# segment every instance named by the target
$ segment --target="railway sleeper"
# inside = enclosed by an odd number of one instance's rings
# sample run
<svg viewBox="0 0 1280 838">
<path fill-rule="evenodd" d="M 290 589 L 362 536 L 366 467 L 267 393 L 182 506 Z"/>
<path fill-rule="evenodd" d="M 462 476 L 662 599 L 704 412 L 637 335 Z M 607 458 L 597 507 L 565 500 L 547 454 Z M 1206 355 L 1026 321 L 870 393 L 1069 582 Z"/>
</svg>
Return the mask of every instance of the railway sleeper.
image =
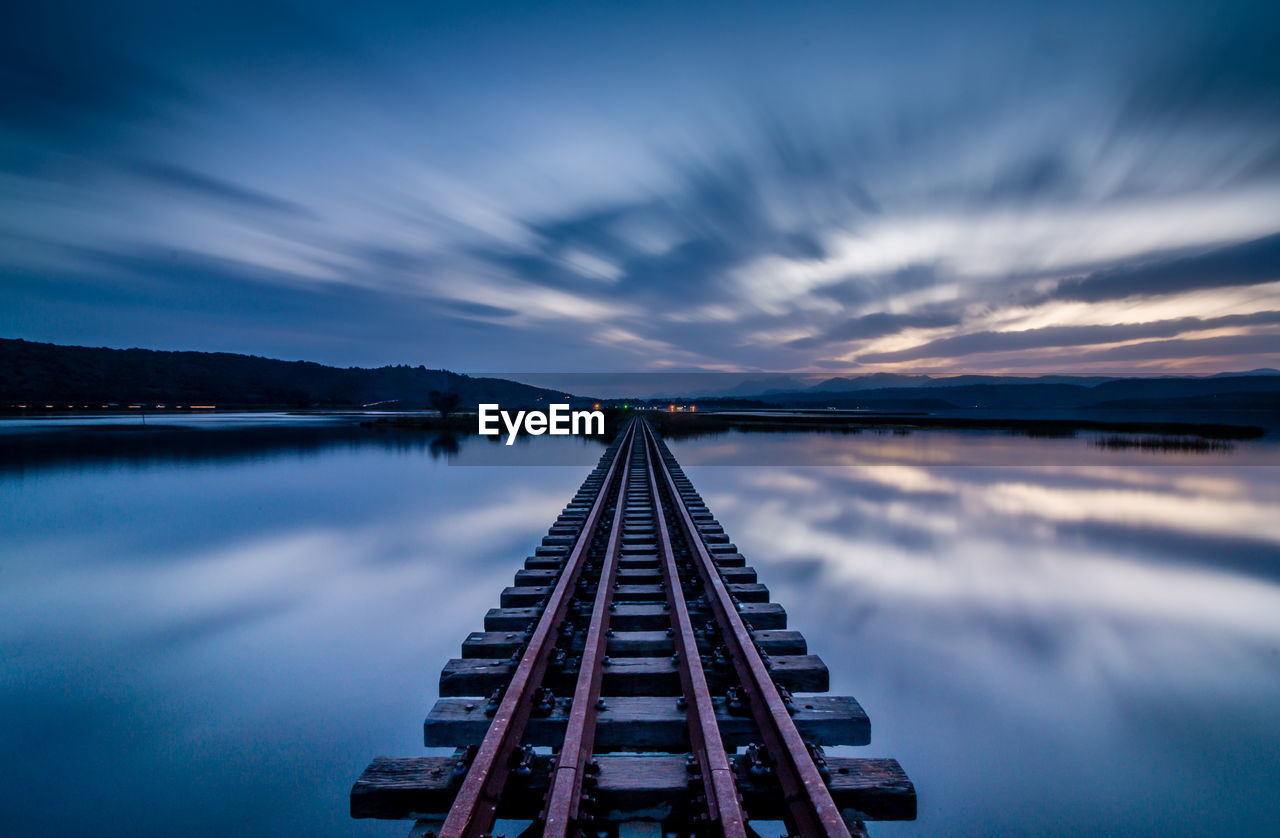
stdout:
<svg viewBox="0 0 1280 838">
<path fill-rule="evenodd" d="M 606 700 L 607 710 L 598 717 L 595 744 L 595 752 L 638 751 L 682 752 L 690 748 L 685 708 L 676 697 L 618 696 Z M 796 711 L 792 717 L 804 738 L 821 746 L 864 746 L 870 742 L 870 720 L 855 698 L 845 696 L 795 695 Z M 441 698 L 434 704 L 424 723 L 424 743 L 426 747 L 453 747 L 461 743 L 480 742 L 492 718 L 485 712 L 485 702 L 472 698 Z M 536 747 L 554 747 L 562 743 L 569 712 L 570 698 L 558 698 L 550 715 L 531 718 L 523 742 Z M 713 698 L 718 726 L 727 747 L 741 747 L 758 740 L 758 732 L 751 716 L 729 713 L 721 696 Z"/>
<path fill-rule="evenodd" d="M 550 595 L 554 585 L 540 585 L 516 586 L 505 588 L 500 594 L 500 608 L 512 608 L 538 605 Z M 665 586 L 660 585 L 648 585 L 618 584 L 615 590 L 614 597 L 619 606 L 626 603 L 664 603 L 667 597 Z M 757 583 L 730 584 L 726 586 L 731 594 L 743 603 L 763 603 L 769 601 L 769 592 L 767 586 Z"/>
<path fill-rule="evenodd" d="M 607 654 L 613 657 L 659 657 L 671 655 L 675 650 L 674 637 L 665 630 L 635 631 L 615 631 L 607 640 Z M 498 632 L 474 632 L 462 643 L 462 657 L 466 659 L 506 659 L 523 647 L 525 640 L 523 631 Z M 770 655 L 802 655 L 808 652 L 805 639 L 800 632 L 784 630 L 765 630 L 752 632 L 753 638 L 764 652 Z M 580 631 L 568 648 L 572 654 L 581 654 L 586 638 Z M 714 644 L 703 636 L 698 638 L 699 651 L 707 653 L 714 651 Z"/>
<path fill-rule="evenodd" d="M 625 584 L 659 584 L 663 580 L 659 562 L 655 559 L 651 561 L 630 563 L 619 569 L 617 576 L 619 582 Z M 525 569 L 517 572 L 514 583 L 518 586 L 551 584 L 559 576 L 560 562 L 548 562 L 544 564 L 539 560 L 527 560 Z M 721 575 L 727 584 L 751 584 L 757 582 L 758 577 L 754 568 L 746 567 L 720 566 Z"/>
<path fill-rule="evenodd" d="M 667 831 L 686 832 L 705 812 L 706 801 L 688 771 L 692 710 L 681 694 L 683 659 L 676 649 L 659 545 L 660 523 L 678 513 L 693 525 L 691 544 L 675 528 L 672 546 L 695 629 L 712 620 L 705 593 L 690 566 L 711 558 L 774 682 L 782 689 L 790 715 L 783 723 L 813 746 L 868 744 L 871 727 L 863 709 L 850 697 L 811 695 L 829 689 L 829 672 L 820 658 L 809 654 L 802 634 L 786 630 L 786 611 L 775 603 L 665 446 L 655 439 L 659 455 L 673 480 L 675 496 L 654 504 L 644 454 L 630 448 L 630 478 L 607 486 L 606 475 L 621 466 L 619 441 L 613 443 L 501 596 L 500 607 L 487 612 L 483 631 L 467 636 L 460 659 L 449 660 L 440 675 L 440 696 L 424 723 L 424 742 L 431 748 L 493 740 L 493 701 L 478 696 L 501 696 L 520 663 L 520 655 L 574 550 L 587 550 L 584 574 L 568 606 L 574 633 L 558 632 L 556 660 L 542 679 L 534 715 L 517 729 L 526 754 L 522 770 L 505 781 L 498 818 L 533 818 L 544 807 L 552 773 L 551 758 L 532 749 L 553 748 L 579 732 L 583 717 L 570 713 L 586 637 L 584 618 L 589 616 L 606 544 L 617 552 L 598 704 L 592 712 L 592 801 L 587 810 L 602 821 L 661 821 Z M 477 774 L 455 756 L 375 760 L 351 790 L 353 817 L 420 818 L 413 834 L 441 827 L 446 815 L 455 826 L 460 815 L 447 812 L 462 787 L 458 812 L 476 814 Z M 778 820 L 789 808 L 774 776 L 759 773 L 734 751 L 763 739 L 739 697 L 738 673 L 723 659 L 722 638 L 707 638 L 700 629 L 695 636 L 715 716 L 709 738 L 727 747 L 747 820 Z M 828 757 L 812 752 L 827 788 L 814 798 L 837 804 L 852 836 L 866 836 L 861 819 L 912 819 L 916 813 L 915 790 L 895 760 Z M 558 802 L 569 781 L 562 772 L 555 781 Z M 591 532 L 584 529 L 593 508 L 602 516 Z M 836 818 L 828 828 L 843 834 Z"/>
<path fill-rule="evenodd" d="M 596 756 L 599 768 L 594 794 L 597 804 L 595 811 L 607 821 L 618 822 L 645 819 L 682 823 L 694 815 L 684 754 L 642 754 Z M 442 818 L 452 803 L 457 787 L 452 756 L 401 758 L 378 757 L 364 771 L 351 790 L 351 817 L 389 819 Z M 874 820 L 910 820 L 916 817 L 916 790 L 896 759 L 828 757 L 831 796 L 847 817 Z M 527 780 L 504 789 L 499 818 L 532 819 L 539 813 L 549 782 L 548 757 L 539 755 Z M 784 802 L 775 782 L 740 778 L 739 786 L 749 818 L 774 820 L 782 817 Z"/>
<path fill-rule="evenodd" d="M 670 614 L 664 603 L 636 603 L 618 605 L 611 615 L 610 625 L 617 631 L 665 630 L 670 624 Z M 515 608 L 496 608 L 488 610 L 484 619 L 484 630 L 489 631 L 521 631 L 540 618 L 541 611 L 537 606 Z M 751 628 L 761 630 L 775 630 L 788 628 L 786 610 L 779 603 L 743 603 L 739 612 Z M 689 610 L 696 626 L 704 623 L 712 617 L 707 610 L 694 607 Z"/>
<path fill-rule="evenodd" d="M 681 694 L 679 665 L 668 657 L 615 657 L 603 669 L 602 693 L 605 697 L 623 695 L 674 696 Z M 440 674 L 439 691 L 440 696 L 486 696 L 507 685 L 517 665 L 511 659 L 481 659 L 453 658 L 446 663 Z M 769 656 L 770 673 L 775 683 L 794 692 L 824 692 L 829 689 L 829 672 L 824 662 L 814 654 Z M 570 695 L 576 682 L 577 666 L 571 666 L 559 671 L 548 672 L 543 683 L 559 695 Z M 709 668 L 706 673 L 709 686 L 713 693 L 722 693 L 736 681 L 731 673 Z"/>
</svg>

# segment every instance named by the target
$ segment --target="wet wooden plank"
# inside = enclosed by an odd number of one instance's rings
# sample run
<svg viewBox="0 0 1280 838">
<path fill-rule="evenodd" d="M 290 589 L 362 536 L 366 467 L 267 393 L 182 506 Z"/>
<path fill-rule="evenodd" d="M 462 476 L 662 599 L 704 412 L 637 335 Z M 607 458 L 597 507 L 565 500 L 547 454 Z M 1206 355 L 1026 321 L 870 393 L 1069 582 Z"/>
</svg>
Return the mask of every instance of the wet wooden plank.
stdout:
<svg viewBox="0 0 1280 838">
<path fill-rule="evenodd" d="M 619 604 L 611 619 L 611 626 L 624 631 L 666 629 L 670 624 L 670 616 L 661 604 L 637 603 L 633 604 Z M 538 609 L 534 607 L 489 609 L 484 619 L 484 628 L 488 631 L 501 631 L 522 630 L 538 617 Z M 779 630 L 787 627 L 787 613 L 779 603 L 743 603 L 740 611 L 745 621 L 755 629 Z M 706 611 L 692 609 L 691 614 L 697 620 L 704 622 L 710 617 Z"/>
<path fill-rule="evenodd" d="M 778 630 L 787 628 L 787 618 L 785 609 L 777 603 L 768 602 L 764 603 L 743 603 L 739 612 L 750 628 L 764 630 Z M 708 614 L 704 619 L 710 619 Z"/>
<path fill-rule="evenodd" d="M 538 619 L 539 609 L 531 607 L 506 609 L 500 608 L 490 609 L 486 614 L 484 620 L 485 631 L 521 631 Z"/>
<path fill-rule="evenodd" d="M 766 585 L 755 583 L 747 584 L 726 584 L 729 593 L 743 603 L 752 603 L 769 602 L 770 593 Z"/>
<path fill-rule="evenodd" d="M 553 568 L 523 569 L 518 571 L 515 575 L 514 583 L 516 587 L 549 586 L 553 586 L 558 579 L 560 572 L 559 566 Z"/>
<path fill-rule="evenodd" d="M 612 656 L 666 656 L 675 651 L 674 638 L 664 630 L 615 632 L 608 640 L 608 653 Z M 520 649 L 524 642 L 523 632 L 473 632 L 462 643 L 462 657 L 470 659 L 507 658 Z M 807 653 L 807 644 L 801 632 L 785 630 L 753 632 L 753 637 L 765 652 L 771 655 L 801 655 Z M 572 652 L 580 653 L 584 643 L 580 636 L 569 647 Z M 713 646 L 703 638 L 698 646 L 703 653 L 713 651 Z"/>
<path fill-rule="evenodd" d="M 760 644 L 764 651 L 771 655 L 803 655 L 808 653 L 807 642 L 801 632 L 787 630 L 753 630 L 752 635 L 756 642 Z"/>
<path fill-rule="evenodd" d="M 602 689 L 604 695 L 646 695 L 651 696 L 678 695 L 681 689 L 677 664 L 667 657 L 614 657 L 605 668 Z M 441 673 L 439 685 L 440 696 L 485 696 L 508 682 L 517 664 L 509 659 L 501 660 L 455 658 L 447 662 Z M 776 682 L 792 691 L 823 692 L 829 688 L 829 674 L 826 666 L 817 655 L 771 656 L 769 662 L 771 674 Z M 549 674 L 545 682 L 559 695 L 567 694 L 572 690 L 577 668 Z M 708 672 L 708 681 L 714 692 L 722 692 L 728 685 L 721 674 L 713 669 Z"/>
<path fill-rule="evenodd" d="M 675 697 L 619 696 L 607 701 L 606 711 L 599 716 L 595 747 L 598 751 L 645 750 L 681 752 L 689 748 L 686 713 Z M 796 710 L 793 718 L 804 737 L 821 745 L 864 745 L 870 742 L 870 721 L 855 698 L 844 696 L 796 695 L 794 703 Z M 445 747 L 480 742 L 491 719 L 485 712 L 485 702 L 472 698 L 442 698 L 436 702 L 424 723 L 424 744 L 429 747 Z M 536 746 L 555 746 L 561 742 L 568 712 L 568 699 L 561 698 L 549 716 L 532 719 L 526 732 L 526 743 Z M 729 747 L 749 744 L 759 738 L 750 716 L 730 714 L 725 708 L 723 696 L 715 700 L 717 718 L 722 736 Z"/>
<path fill-rule="evenodd" d="M 550 593 L 558 576 L 558 567 L 554 569 L 529 569 L 518 571 L 516 575 L 516 585 L 503 589 L 500 600 L 502 608 L 517 608 L 539 603 Z M 637 578 L 651 579 L 653 575 L 647 568 L 643 573 L 620 578 L 615 594 L 615 600 L 620 603 L 656 602 L 660 603 L 666 600 L 665 590 L 661 584 L 652 582 L 636 583 Z M 744 580 L 754 580 L 756 575 L 753 568 L 727 568 L 723 575 L 730 593 L 744 603 L 760 603 L 769 601 L 769 591 L 766 585 Z"/>
<path fill-rule="evenodd" d="M 351 817 L 393 819 L 437 818 L 448 810 L 455 793 L 452 757 L 377 758 L 366 768 L 351 790 Z M 598 759 L 597 811 L 613 822 L 644 818 L 663 819 L 688 817 L 688 776 L 683 755 L 601 755 Z M 830 788 L 833 799 L 847 814 L 873 820 L 911 820 L 916 816 L 915 789 L 895 759 L 827 757 L 832 776 Z M 529 779 L 504 791 L 499 817 L 525 820 L 536 816 L 547 788 L 547 760 L 541 757 Z M 739 782 L 748 816 L 758 819 L 777 819 L 781 814 L 780 794 L 771 783 L 755 783 L 745 776 Z"/>
<path fill-rule="evenodd" d="M 406 758 L 376 757 L 356 781 L 350 792 L 350 810 L 352 818 L 409 819 L 447 811 L 453 800 L 455 789 L 453 774 L 455 760 L 451 757 L 422 757 Z"/>
<path fill-rule="evenodd" d="M 548 585 L 544 586 L 514 587 L 505 588 L 500 595 L 500 608 L 515 608 L 536 605 L 541 603 L 554 591 L 554 586 Z"/>
<path fill-rule="evenodd" d="M 621 568 L 617 573 L 617 581 L 622 584 L 661 584 L 662 578 L 660 568 L 655 567 L 637 567 Z"/>
<path fill-rule="evenodd" d="M 620 584 L 615 588 L 614 601 L 618 603 L 639 602 L 664 602 L 666 598 L 665 588 L 660 584 Z"/>
</svg>

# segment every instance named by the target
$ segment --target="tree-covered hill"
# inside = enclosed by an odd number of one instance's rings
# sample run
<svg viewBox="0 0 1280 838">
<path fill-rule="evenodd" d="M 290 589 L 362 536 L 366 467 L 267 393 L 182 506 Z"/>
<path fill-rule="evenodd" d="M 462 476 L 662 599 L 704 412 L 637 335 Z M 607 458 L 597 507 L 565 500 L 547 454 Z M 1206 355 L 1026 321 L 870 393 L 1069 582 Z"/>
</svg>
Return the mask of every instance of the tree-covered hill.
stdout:
<svg viewBox="0 0 1280 838">
<path fill-rule="evenodd" d="M 566 394 L 498 378 L 476 378 L 447 371 L 402 365 L 377 368 L 339 368 L 306 361 L 284 361 L 242 354 L 78 347 L 0 338 L 0 406 L 27 404 L 212 404 L 221 407 L 302 407 L 345 408 L 378 404 L 390 408 L 431 408 L 433 392 L 458 394 L 460 408 L 469 408 L 480 402 L 495 402 L 507 407 L 568 400 Z"/>
</svg>

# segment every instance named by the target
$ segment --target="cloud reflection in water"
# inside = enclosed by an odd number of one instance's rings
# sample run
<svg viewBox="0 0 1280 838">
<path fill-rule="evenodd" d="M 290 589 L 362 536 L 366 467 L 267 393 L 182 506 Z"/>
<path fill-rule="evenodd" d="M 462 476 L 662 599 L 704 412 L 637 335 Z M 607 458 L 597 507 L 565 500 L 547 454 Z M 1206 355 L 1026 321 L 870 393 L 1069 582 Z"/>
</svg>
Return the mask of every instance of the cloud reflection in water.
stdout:
<svg viewBox="0 0 1280 838">
<path fill-rule="evenodd" d="M 879 835 L 1188 835 L 1200 833 L 1211 816 L 1210 833 L 1274 835 L 1280 822 L 1269 796 L 1280 780 L 1273 744 L 1280 736 L 1273 709 L 1280 700 L 1280 479 L 1276 468 L 1169 465 L 1152 457 L 1146 466 L 1030 467 L 891 464 L 831 468 L 836 444 L 811 435 L 781 434 L 753 438 L 739 462 L 787 462 L 787 466 L 730 468 L 686 466 L 691 478 L 792 620 L 831 667 L 833 691 L 857 695 L 873 720 L 873 752 L 899 757 L 921 790 L 921 820 L 915 824 L 876 824 Z M 672 443 L 681 462 L 733 463 L 728 437 Z M 1051 440 L 1017 440 L 1028 463 Z"/>
<path fill-rule="evenodd" d="M 891 836 L 1280 834 L 1271 792 L 1279 785 L 1280 625 L 1280 472 L 1227 457 L 1101 451 L 1080 441 L 938 432 L 892 437 L 799 434 L 731 435 L 673 442 L 674 452 L 791 619 L 831 668 L 833 692 L 856 695 L 872 716 L 874 744 L 856 752 L 899 757 L 920 788 L 921 818 L 916 824 L 875 824 L 875 835 Z M 265 442 L 195 459 L 163 453 L 124 460 L 55 458 L 0 475 L 0 522 L 5 536 L 0 594 L 0 776 L 0 819 L 15 836 L 92 829 L 98 834 L 403 834 L 402 825 L 349 822 L 345 797 L 351 781 L 372 754 L 421 754 L 419 722 L 435 695 L 437 675 L 585 475 L 587 467 L 456 467 L 464 463 L 565 462 L 589 449 L 544 438 L 515 452 L 464 438 L 452 466 L 398 437 L 293 448 Z"/>
</svg>

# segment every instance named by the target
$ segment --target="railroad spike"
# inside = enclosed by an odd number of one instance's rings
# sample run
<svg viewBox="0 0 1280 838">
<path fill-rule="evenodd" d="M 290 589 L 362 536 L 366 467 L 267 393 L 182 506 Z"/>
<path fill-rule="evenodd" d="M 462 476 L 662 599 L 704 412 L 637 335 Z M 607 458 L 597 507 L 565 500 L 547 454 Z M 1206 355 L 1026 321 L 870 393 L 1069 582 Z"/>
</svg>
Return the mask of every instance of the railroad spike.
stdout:
<svg viewBox="0 0 1280 838">
<path fill-rule="evenodd" d="M 811 741 L 806 740 L 805 745 L 821 777 L 826 784 L 830 786 L 832 779 L 832 774 L 825 758 L 825 753 L 822 747 Z"/>
<path fill-rule="evenodd" d="M 827 669 L 786 624 L 786 612 L 774 604 L 661 440 L 637 417 L 627 421 L 517 577 L 512 604 L 486 613 L 485 632 L 468 636 L 461 658 L 447 664 L 440 682 L 444 715 L 426 720 L 427 744 L 452 744 L 451 731 L 468 744 L 454 756 L 375 760 L 351 792 L 353 817 L 420 817 L 419 832 L 433 825 L 447 806 L 440 838 L 491 838 L 497 818 L 533 821 L 520 838 L 599 838 L 617 835 L 617 822 L 667 812 L 661 834 L 703 838 L 758 838 L 747 817 L 786 821 L 789 835 L 866 836 L 860 820 L 844 821 L 841 811 L 868 817 L 914 818 L 915 792 L 895 760 L 826 757 L 820 744 L 865 744 L 866 716 L 851 698 L 805 696 L 803 712 L 785 685 L 808 692 L 826 691 Z M 560 742 L 551 756 L 533 749 Z M 493 690 L 484 702 L 467 698 Z"/>
<path fill-rule="evenodd" d="M 519 776 L 527 778 L 531 776 L 533 772 L 534 752 L 533 747 L 529 745 L 524 745 L 517 751 L 513 753 L 513 773 Z"/>
<path fill-rule="evenodd" d="M 536 695 L 535 702 L 530 711 L 532 715 L 540 717 L 548 716 L 554 711 L 555 703 L 555 696 L 549 688 L 543 687 L 538 690 Z"/>
<path fill-rule="evenodd" d="M 486 715 L 491 716 L 495 715 L 502 701 L 504 691 L 502 687 L 498 687 L 492 692 L 487 701 L 485 711 Z"/>
<path fill-rule="evenodd" d="M 747 715 L 749 712 L 749 708 L 740 688 L 736 686 L 731 686 L 726 692 L 726 706 L 730 713 L 734 715 Z"/>
</svg>

